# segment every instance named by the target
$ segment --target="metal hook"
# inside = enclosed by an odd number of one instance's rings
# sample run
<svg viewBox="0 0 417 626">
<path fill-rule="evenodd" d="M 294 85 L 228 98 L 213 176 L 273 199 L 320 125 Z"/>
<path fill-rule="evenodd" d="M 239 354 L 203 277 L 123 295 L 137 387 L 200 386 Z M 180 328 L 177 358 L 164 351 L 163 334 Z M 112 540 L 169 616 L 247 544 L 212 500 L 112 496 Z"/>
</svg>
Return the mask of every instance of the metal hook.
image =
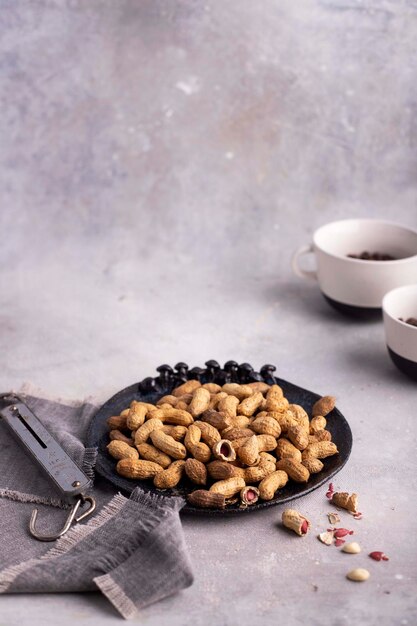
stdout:
<svg viewBox="0 0 417 626">
<path fill-rule="evenodd" d="M 76 501 L 71 508 L 69 514 L 63 527 L 60 532 L 54 535 L 42 535 L 38 533 L 35 527 L 38 514 L 38 509 L 35 508 L 32 512 L 29 526 L 29 530 L 32 536 L 36 538 L 37 540 L 46 542 L 53 541 L 63 536 L 70 528 L 73 522 L 76 523 L 81 521 L 90 515 L 96 509 L 96 503 L 94 498 L 90 496 L 81 496 Z M 86 501 L 90 503 L 90 507 L 83 513 L 77 517 L 76 515 L 79 508 Z"/>
</svg>

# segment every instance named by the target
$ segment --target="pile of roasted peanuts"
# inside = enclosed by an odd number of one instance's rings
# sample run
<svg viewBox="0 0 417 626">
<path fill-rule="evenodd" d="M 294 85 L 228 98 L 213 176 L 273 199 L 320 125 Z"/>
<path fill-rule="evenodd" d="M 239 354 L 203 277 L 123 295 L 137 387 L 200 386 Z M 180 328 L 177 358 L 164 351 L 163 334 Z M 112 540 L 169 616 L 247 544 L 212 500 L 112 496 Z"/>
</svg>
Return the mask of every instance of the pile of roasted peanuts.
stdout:
<svg viewBox="0 0 417 626">
<path fill-rule="evenodd" d="M 229 383 L 222 386 L 190 380 L 174 389 L 170 395 L 164 395 L 155 405 L 144 402 L 133 401 L 120 415 L 109 417 L 110 441 L 107 447 L 111 456 L 118 460 L 116 470 L 122 476 L 132 479 L 151 479 L 157 489 L 175 488 L 185 474 L 197 488 L 187 496 L 189 503 L 196 507 L 222 508 L 240 496 L 241 506 L 250 506 L 260 499 L 268 501 L 290 480 L 301 483 L 307 482 L 312 474 L 320 472 L 323 468 L 322 459 L 338 453 L 337 447 L 331 440 L 331 434 L 326 428 L 326 416 L 335 406 L 334 396 L 324 396 L 313 405 L 311 420 L 302 406 L 288 403 L 280 386 L 257 382 L 246 384 Z"/>
</svg>

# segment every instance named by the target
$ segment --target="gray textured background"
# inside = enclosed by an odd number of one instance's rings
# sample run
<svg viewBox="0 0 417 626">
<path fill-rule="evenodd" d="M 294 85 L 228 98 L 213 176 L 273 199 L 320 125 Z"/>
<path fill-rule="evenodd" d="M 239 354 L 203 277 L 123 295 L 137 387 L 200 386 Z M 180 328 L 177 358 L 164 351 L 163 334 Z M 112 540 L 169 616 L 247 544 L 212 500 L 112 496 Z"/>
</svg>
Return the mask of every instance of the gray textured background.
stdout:
<svg viewBox="0 0 417 626">
<path fill-rule="evenodd" d="M 0 0 L 0 117 L 1 235 L 0 344 L 3 390 L 29 379 L 49 393 L 73 399 L 91 395 L 102 401 L 121 388 L 152 373 L 159 363 L 183 360 L 199 366 L 208 358 L 248 360 L 258 367 L 265 362 L 277 363 L 281 376 L 322 393 L 334 392 L 355 433 L 355 448 L 348 468 L 339 475 L 338 486 L 359 491 L 366 514 L 357 537 L 367 547 L 391 552 L 389 564 L 361 562 L 372 570 L 372 580 L 360 587 L 344 580 L 347 558 L 309 538 L 299 542 L 276 529 L 279 508 L 240 521 L 212 522 L 185 520 L 186 537 L 195 560 L 198 578 L 192 589 L 143 613 L 139 621 L 150 625 L 287 623 L 342 626 L 354 624 L 415 624 L 415 488 L 415 387 L 394 370 L 385 353 L 382 325 L 349 324 L 327 309 L 315 287 L 292 278 L 288 262 L 295 247 L 308 242 L 316 226 L 338 218 L 358 216 L 382 217 L 417 227 L 417 4 L 412 0 L 187 0 L 31 0 Z M 0 598 L 2 624 L 43 624 L 47 613 L 58 610 L 64 622 L 116 621 L 105 600 L 94 596 Z M 315 521 L 315 530 L 326 524 L 324 494 L 313 494 L 299 504 Z"/>
</svg>

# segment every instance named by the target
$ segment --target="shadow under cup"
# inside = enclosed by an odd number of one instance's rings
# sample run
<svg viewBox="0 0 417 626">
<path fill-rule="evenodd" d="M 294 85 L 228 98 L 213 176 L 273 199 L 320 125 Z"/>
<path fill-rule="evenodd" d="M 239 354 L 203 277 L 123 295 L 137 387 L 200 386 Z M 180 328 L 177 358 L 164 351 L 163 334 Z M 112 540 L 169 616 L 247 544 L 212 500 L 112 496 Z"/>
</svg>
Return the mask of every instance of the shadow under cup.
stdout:
<svg viewBox="0 0 417 626">
<path fill-rule="evenodd" d="M 389 222 L 367 219 L 353 219 L 330 223 L 320 228 L 315 232 L 312 245 L 300 249 L 295 255 L 293 261 L 293 269 L 297 275 L 307 278 L 317 280 L 321 291 L 326 300 L 336 309 L 351 316 L 366 318 L 381 317 L 382 299 L 387 292 L 399 286 L 417 282 L 417 231 Z M 316 259 L 317 271 L 304 271 L 298 264 L 299 256 L 313 251 Z M 351 255 L 360 255 L 365 251 L 372 255 L 376 253 L 390 256 L 394 260 L 366 260 L 348 257 Z"/>
</svg>

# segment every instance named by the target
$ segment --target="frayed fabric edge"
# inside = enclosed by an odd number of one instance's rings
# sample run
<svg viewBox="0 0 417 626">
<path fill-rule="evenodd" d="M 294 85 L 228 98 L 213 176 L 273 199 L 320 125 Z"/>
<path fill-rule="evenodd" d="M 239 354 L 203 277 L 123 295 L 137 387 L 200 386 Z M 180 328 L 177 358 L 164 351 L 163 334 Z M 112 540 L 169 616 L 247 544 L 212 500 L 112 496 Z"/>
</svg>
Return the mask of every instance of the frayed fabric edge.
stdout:
<svg viewBox="0 0 417 626">
<path fill-rule="evenodd" d="M 0 491 L 0 498 L 4 498 L 25 503 L 43 504 L 46 505 L 62 509 L 68 509 L 69 505 L 64 501 L 57 498 L 52 498 L 34 495 L 5 488 L 1 488 Z"/>
<path fill-rule="evenodd" d="M 35 558 L 27 561 L 16 564 L 7 568 L 0 573 L 0 594 L 6 593 L 7 591 L 19 575 L 30 569 L 39 562 L 39 559 Z"/>
<path fill-rule="evenodd" d="M 137 486 L 131 494 L 129 501 L 135 508 L 131 511 L 136 518 L 134 530 L 134 534 L 126 545 L 116 545 L 113 550 L 97 559 L 96 564 L 97 569 L 104 575 L 116 569 L 131 557 L 140 546 L 146 537 L 148 537 L 159 526 L 165 523 L 173 516 L 177 515 L 180 508 L 184 505 L 185 501 L 180 497 L 169 497 L 158 494 L 147 492 Z M 141 508 L 136 515 L 136 504 Z"/>
<path fill-rule="evenodd" d="M 64 535 L 57 540 L 55 544 L 47 553 L 39 558 L 42 560 L 59 557 L 67 552 L 94 531 L 99 528 L 119 513 L 122 508 L 129 501 L 119 493 L 113 497 L 111 501 L 104 506 L 102 510 L 92 517 L 88 523 L 81 525 L 75 525 Z"/>
<path fill-rule="evenodd" d="M 106 574 L 93 579 L 94 582 L 103 594 L 111 603 L 122 616 L 125 619 L 132 619 L 138 612 L 134 604 L 117 583 L 113 579 L 110 574 Z"/>
<path fill-rule="evenodd" d="M 58 539 L 53 547 L 40 557 L 35 559 L 31 559 L 8 567 L 0 572 L 0 594 L 6 593 L 10 587 L 19 575 L 35 566 L 45 560 L 55 558 L 64 555 L 92 532 L 103 525 L 118 513 L 128 501 L 122 494 L 118 493 L 104 506 L 102 510 L 93 517 L 87 524 L 74 526 L 63 536 Z"/>
<path fill-rule="evenodd" d="M 141 487 L 136 487 L 132 492 L 130 496 L 130 500 L 148 507 L 170 509 L 175 512 L 181 510 L 185 504 L 185 500 L 181 497 L 177 496 L 168 496 L 145 491 Z"/>
</svg>

